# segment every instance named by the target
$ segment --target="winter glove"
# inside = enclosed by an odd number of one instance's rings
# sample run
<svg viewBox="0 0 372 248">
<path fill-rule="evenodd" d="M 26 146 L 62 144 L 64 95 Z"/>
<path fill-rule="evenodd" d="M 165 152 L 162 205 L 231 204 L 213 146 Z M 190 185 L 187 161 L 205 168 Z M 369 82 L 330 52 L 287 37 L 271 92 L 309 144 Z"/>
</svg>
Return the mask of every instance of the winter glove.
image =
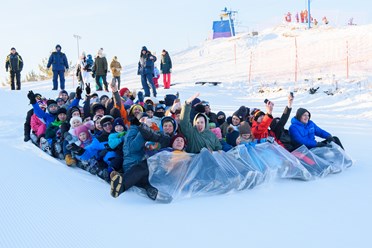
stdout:
<svg viewBox="0 0 372 248">
<path fill-rule="evenodd" d="M 136 97 L 132 94 L 130 94 L 129 98 L 133 101 L 135 98 Z"/>
<path fill-rule="evenodd" d="M 334 142 L 335 141 L 333 137 L 334 136 L 330 136 L 325 140 L 329 143 Z"/>
<path fill-rule="evenodd" d="M 78 99 L 82 99 L 81 94 L 82 94 L 82 90 L 80 86 L 79 85 L 76 89 L 76 94 L 75 98 Z"/>
<path fill-rule="evenodd" d="M 326 143 L 321 142 L 317 142 L 316 148 L 317 147 L 323 147 L 327 145 Z"/>
<path fill-rule="evenodd" d="M 122 131 L 124 132 L 119 133 L 118 136 L 119 138 L 123 137 L 126 133 L 127 132 Z"/>
<path fill-rule="evenodd" d="M 71 151 L 75 153 L 80 156 L 85 152 L 85 149 L 76 145 L 77 144 L 74 143 L 67 145 L 66 148 Z"/>
<path fill-rule="evenodd" d="M 95 78 L 95 72 L 92 72 L 92 78 Z"/>
<path fill-rule="evenodd" d="M 30 90 L 27 95 L 28 99 L 29 97 L 30 103 L 31 104 L 35 104 L 36 102 L 35 95 L 32 90 Z"/>
<path fill-rule="evenodd" d="M 90 95 L 91 92 L 90 83 L 88 83 L 84 84 L 86 85 L 86 89 L 84 90 L 86 90 L 86 94 L 89 95 Z"/>
</svg>

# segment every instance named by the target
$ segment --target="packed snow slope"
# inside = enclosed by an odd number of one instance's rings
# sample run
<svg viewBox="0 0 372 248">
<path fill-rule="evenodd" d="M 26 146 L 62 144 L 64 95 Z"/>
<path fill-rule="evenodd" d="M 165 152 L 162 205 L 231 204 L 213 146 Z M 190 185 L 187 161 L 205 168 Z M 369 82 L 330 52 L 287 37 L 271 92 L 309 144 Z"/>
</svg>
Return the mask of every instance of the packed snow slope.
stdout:
<svg viewBox="0 0 372 248">
<path fill-rule="evenodd" d="M 200 98 L 209 101 L 214 112 L 221 110 L 231 114 L 242 105 L 264 108 L 263 101 L 266 97 L 274 102 L 274 116 L 280 116 L 286 104 L 288 90 L 295 91 L 293 113 L 300 107 L 307 108 L 311 113 L 312 120 L 320 126 L 341 139 L 347 152 L 355 161 L 354 166 L 339 174 L 308 182 L 292 180 L 275 180 L 252 189 L 233 194 L 176 201 L 168 205 L 158 204 L 134 192 L 127 192 L 115 199 L 109 195 L 110 188 L 107 183 L 77 168 L 69 168 L 63 162 L 50 157 L 29 142 L 23 142 L 23 125 L 26 113 L 30 108 L 26 94 L 31 89 L 53 99 L 58 93 L 51 91 L 52 85 L 51 81 L 24 83 L 21 91 L 11 91 L 7 87 L 0 90 L 1 105 L 0 120 L 1 169 L 0 178 L 0 247 L 158 247 L 346 247 L 370 248 L 372 244 L 370 233 L 372 220 L 372 185 L 371 148 L 372 98 L 371 49 L 353 55 L 355 60 L 350 69 L 350 78 L 346 79 L 344 63 L 330 65 L 327 49 L 332 49 L 331 40 L 339 40 L 340 46 L 346 45 L 346 39 L 351 44 L 371 37 L 372 25 L 337 29 L 323 27 L 308 31 L 293 26 L 280 26 L 252 38 L 247 33 L 235 38 L 206 41 L 202 45 L 171 54 L 174 66 L 172 77 L 176 84 L 169 90 L 159 89 L 159 100 L 166 94 L 179 92 L 183 101 L 196 92 L 201 92 Z M 287 50 L 294 44 L 294 37 L 300 42 L 308 45 L 323 44 L 326 50 L 302 48 L 309 60 L 299 60 L 298 81 L 294 82 L 292 57 L 296 53 Z M 140 90 L 140 81 L 136 73 L 136 65 L 127 65 L 122 76 L 122 86 Z M 251 82 L 248 82 L 249 58 L 251 51 L 255 54 Z M 194 85 L 194 81 L 221 81 L 220 86 Z M 76 86 L 72 78 L 67 78 L 67 91 L 73 91 Z M 315 95 L 308 94 L 309 87 L 320 87 Z M 234 58 L 234 43 L 237 51 L 236 65 Z M 332 61 L 337 59 L 339 55 L 335 53 Z M 372 46 L 367 42 L 364 47 Z"/>
</svg>

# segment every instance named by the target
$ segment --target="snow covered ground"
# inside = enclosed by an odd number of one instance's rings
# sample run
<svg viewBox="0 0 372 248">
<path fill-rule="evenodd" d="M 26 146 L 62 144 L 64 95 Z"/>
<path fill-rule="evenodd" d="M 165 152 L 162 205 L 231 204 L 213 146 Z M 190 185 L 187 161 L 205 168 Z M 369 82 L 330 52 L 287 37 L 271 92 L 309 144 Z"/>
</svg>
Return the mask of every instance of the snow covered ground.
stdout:
<svg viewBox="0 0 372 248">
<path fill-rule="evenodd" d="M 325 56 L 323 50 L 317 49 L 307 55 L 314 67 L 322 70 L 312 71 L 303 66 L 295 84 L 289 61 L 277 62 L 285 55 L 288 41 L 283 34 L 295 32 L 299 40 L 311 43 L 322 41 L 326 43 L 337 33 L 341 44 L 365 36 L 370 37 L 372 25 L 350 29 L 312 30 L 312 35 L 303 30 L 296 30 L 289 27 L 280 27 L 262 34 L 251 48 L 252 38 L 243 35 L 238 39 L 226 39 L 205 42 L 201 46 L 191 48 L 173 55 L 174 71 L 172 81 L 178 83 L 169 90 L 159 89 L 159 99 L 166 94 L 179 92 L 183 101 L 196 92 L 201 92 L 200 98 L 209 101 L 214 112 L 222 110 L 231 115 L 241 105 L 263 108 L 263 99 L 268 98 L 275 103 L 274 116 L 280 116 L 286 104 L 286 97 L 290 89 L 295 91 L 294 112 L 300 107 L 307 108 L 318 125 L 340 138 L 347 152 L 355 161 L 354 166 L 342 173 L 307 182 L 291 180 L 275 180 L 252 189 L 233 194 L 176 201 L 170 204 L 158 204 L 133 192 L 128 192 L 115 199 L 109 195 L 110 188 L 107 183 L 77 168 L 69 168 L 62 162 L 50 157 L 30 143 L 23 142 L 23 124 L 26 113 L 30 108 L 26 94 L 31 89 L 48 97 L 56 97 L 56 92 L 51 92 L 52 82 L 40 82 L 24 83 L 22 91 L 12 92 L 7 88 L 1 88 L 0 136 L 1 156 L 0 189 L 0 247 L 210 247 L 349 247 L 368 248 L 372 246 L 371 230 L 372 224 L 372 168 L 370 164 L 372 116 L 372 57 L 368 50 L 371 44 L 366 44 L 364 59 L 354 61 L 354 70 L 350 71 L 350 79 L 346 79 L 344 64 L 327 67 L 329 56 Z M 249 53 L 259 49 L 264 54 L 274 53 L 269 58 L 257 64 L 252 82 L 248 84 Z M 139 88 L 140 80 L 135 74 L 135 65 L 127 65 L 124 73 L 122 85 L 131 89 Z M 219 86 L 195 85 L 194 82 L 203 80 L 224 82 Z M 239 49 L 236 65 L 231 53 L 234 41 Z M 67 90 L 72 91 L 76 86 L 70 77 L 67 81 Z M 318 92 L 312 96 L 308 92 L 308 88 L 320 86 Z M 323 91 L 332 91 L 334 95 L 327 95 Z M 282 72 L 276 75 L 277 68 Z"/>
</svg>

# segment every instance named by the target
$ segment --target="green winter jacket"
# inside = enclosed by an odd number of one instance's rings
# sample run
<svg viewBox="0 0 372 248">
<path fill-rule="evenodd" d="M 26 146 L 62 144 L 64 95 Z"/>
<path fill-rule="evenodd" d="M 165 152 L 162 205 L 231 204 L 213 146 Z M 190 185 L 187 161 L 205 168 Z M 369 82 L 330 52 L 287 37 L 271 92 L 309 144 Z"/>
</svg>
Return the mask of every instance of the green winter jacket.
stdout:
<svg viewBox="0 0 372 248">
<path fill-rule="evenodd" d="M 195 127 L 191 125 L 190 118 L 191 104 L 185 103 L 181 110 L 180 121 L 180 126 L 183 133 L 187 140 L 187 144 L 186 151 L 190 153 L 199 153 L 204 147 L 214 151 L 221 150 L 222 148 L 221 144 L 214 133 L 209 130 L 209 123 L 208 119 L 205 115 L 200 113 L 195 116 L 194 121 L 201 115 L 205 116 L 206 122 L 206 127 L 203 132 L 199 132 Z"/>
<path fill-rule="evenodd" d="M 106 57 L 101 57 L 97 56 L 97 58 L 96 58 L 92 69 L 97 76 L 102 76 L 107 75 L 108 65 Z"/>
</svg>

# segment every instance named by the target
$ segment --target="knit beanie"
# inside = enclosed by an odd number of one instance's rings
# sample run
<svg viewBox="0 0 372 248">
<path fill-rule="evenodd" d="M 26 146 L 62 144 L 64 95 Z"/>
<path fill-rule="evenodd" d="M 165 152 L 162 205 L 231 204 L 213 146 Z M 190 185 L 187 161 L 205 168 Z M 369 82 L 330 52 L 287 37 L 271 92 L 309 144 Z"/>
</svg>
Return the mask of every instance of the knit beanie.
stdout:
<svg viewBox="0 0 372 248">
<path fill-rule="evenodd" d="M 254 117 L 254 120 L 257 121 L 260 116 L 264 115 L 266 114 L 262 111 L 258 109 L 253 113 Z"/>
<path fill-rule="evenodd" d="M 123 126 L 124 129 L 126 129 L 123 119 L 120 117 L 118 118 L 117 118 L 114 120 L 113 127 L 114 128 L 119 125 Z"/>
<path fill-rule="evenodd" d="M 247 134 L 251 134 L 251 128 L 248 122 L 243 121 L 242 123 L 241 121 L 239 128 L 238 126 L 239 132 L 240 135 Z"/>
<path fill-rule="evenodd" d="M 183 138 L 185 145 L 186 148 L 187 142 L 187 141 L 185 137 L 186 136 L 184 136 L 180 133 L 179 133 L 175 135 L 171 138 L 170 146 L 172 147 L 175 140 L 179 137 Z"/>
<path fill-rule="evenodd" d="M 71 127 L 74 121 L 75 123 L 75 120 L 78 120 L 81 124 L 82 122 L 82 118 L 78 116 L 75 116 L 70 119 L 70 123 Z"/>
<path fill-rule="evenodd" d="M 121 88 L 119 92 L 119 94 L 122 98 L 124 96 L 125 92 L 129 91 L 129 89 L 125 87 L 123 88 Z"/>
<path fill-rule="evenodd" d="M 308 114 L 309 112 L 309 119 L 311 118 L 311 114 L 310 113 L 307 109 L 301 108 L 299 108 L 296 113 L 295 118 L 298 120 L 300 120 L 302 115 L 307 112 Z"/>
<path fill-rule="evenodd" d="M 87 136 L 87 140 L 91 140 L 92 139 L 91 134 L 87 126 L 83 125 L 81 125 L 79 126 L 74 129 L 75 134 L 79 139 L 79 135 L 84 132 L 84 134 L 85 132 Z"/>
</svg>

